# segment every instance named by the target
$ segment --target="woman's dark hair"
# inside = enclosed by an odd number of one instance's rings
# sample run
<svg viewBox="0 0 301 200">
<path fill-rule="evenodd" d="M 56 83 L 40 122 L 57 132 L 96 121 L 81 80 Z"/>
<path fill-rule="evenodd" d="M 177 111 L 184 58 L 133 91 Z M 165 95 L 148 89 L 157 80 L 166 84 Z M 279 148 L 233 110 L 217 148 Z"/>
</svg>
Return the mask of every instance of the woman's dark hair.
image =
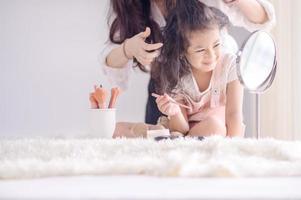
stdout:
<svg viewBox="0 0 301 200">
<path fill-rule="evenodd" d="M 116 17 L 113 21 L 110 27 L 110 32 L 109 37 L 111 42 L 118 44 L 123 43 L 125 39 L 129 38 L 141 32 L 145 31 L 146 27 L 149 27 L 151 30 L 151 34 L 146 40 L 147 43 L 154 43 L 161 42 L 162 38 L 161 31 L 159 26 L 151 17 L 151 4 L 150 0 L 111 0 L 111 7 L 113 11 L 116 15 Z M 174 0 L 165 0 L 165 5 L 167 12 L 174 7 Z M 134 61 L 136 64 L 142 71 L 147 72 L 146 68 L 134 59 Z M 111 15 L 108 19 L 108 23 L 110 24 L 110 19 Z"/>
<path fill-rule="evenodd" d="M 171 94 L 178 84 L 182 77 L 183 77 L 191 72 L 190 65 L 185 56 L 186 51 L 189 45 L 188 37 L 191 32 L 201 30 L 211 29 L 215 27 L 220 28 L 220 23 L 214 12 L 204 4 L 196 0 L 178 0 L 174 9 L 170 13 L 167 19 L 167 23 L 163 33 L 163 45 L 160 56 L 155 61 L 153 64 L 151 74 L 155 81 L 156 92 L 160 94 L 166 93 Z"/>
<path fill-rule="evenodd" d="M 227 15 L 226 15 L 220 10 L 214 7 L 210 7 L 210 8 L 213 12 L 219 24 L 220 29 L 225 28 L 223 27 L 229 28 L 227 27 L 231 24 L 229 19 Z"/>
</svg>

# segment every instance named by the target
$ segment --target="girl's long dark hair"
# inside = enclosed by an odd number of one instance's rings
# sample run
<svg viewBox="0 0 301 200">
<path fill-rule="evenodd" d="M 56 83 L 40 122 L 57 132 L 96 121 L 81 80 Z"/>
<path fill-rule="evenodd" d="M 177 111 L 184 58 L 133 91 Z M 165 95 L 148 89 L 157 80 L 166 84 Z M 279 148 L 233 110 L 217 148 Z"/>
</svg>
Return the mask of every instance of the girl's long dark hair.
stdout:
<svg viewBox="0 0 301 200">
<path fill-rule="evenodd" d="M 189 45 L 189 39 L 188 41 L 189 34 L 193 31 L 209 29 L 215 27 L 219 27 L 218 17 L 216 17 L 213 10 L 197 0 L 178 0 L 174 9 L 169 14 L 166 26 L 163 33 L 163 45 L 160 56 L 156 60 L 153 65 L 151 74 L 154 79 L 157 93 L 161 94 L 165 93 L 172 94 L 172 92 L 176 87 L 181 79 L 183 77 L 191 72 L 190 65 L 184 56 Z"/>
<path fill-rule="evenodd" d="M 150 0 L 111 0 L 111 7 L 113 11 L 116 15 L 116 17 L 110 26 L 110 31 L 109 35 L 110 41 L 114 43 L 119 44 L 123 43 L 125 39 L 129 38 L 141 32 L 145 31 L 146 26 L 151 28 L 151 34 L 146 40 L 147 43 L 154 43 L 161 42 L 162 38 L 161 31 L 159 26 L 151 17 L 151 4 Z M 165 5 L 167 12 L 174 7 L 174 0 L 165 0 Z M 142 71 L 147 72 L 146 68 L 134 59 L 134 61 L 136 64 Z M 108 24 L 110 20 L 108 17 Z"/>
</svg>

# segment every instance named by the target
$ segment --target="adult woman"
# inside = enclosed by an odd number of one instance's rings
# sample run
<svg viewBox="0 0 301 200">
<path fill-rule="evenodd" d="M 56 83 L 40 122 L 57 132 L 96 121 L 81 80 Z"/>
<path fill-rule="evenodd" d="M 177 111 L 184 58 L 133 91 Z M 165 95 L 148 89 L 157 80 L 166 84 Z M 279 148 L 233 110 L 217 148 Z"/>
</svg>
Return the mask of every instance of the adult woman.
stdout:
<svg viewBox="0 0 301 200">
<path fill-rule="evenodd" d="M 131 71 L 134 65 L 138 66 L 142 71 L 146 71 L 150 69 L 152 61 L 159 55 L 159 50 L 162 46 L 161 39 L 161 30 L 165 25 L 165 20 L 170 10 L 175 6 L 175 0 L 111 0 L 111 4 L 113 11 L 114 19 L 110 26 L 110 39 L 106 44 L 100 58 L 102 63 L 105 74 L 109 77 L 112 83 L 126 90 Z M 251 31 L 262 29 L 269 29 L 274 25 L 275 17 L 273 6 L 266 0 L 199 0 L 203 3 L 212 7 L 218 8 L 228 16 L 233 25 L 243 27 Z M 161 114 L 158 109 L 153 97 L 149 95 L 146 110 L 145 122 L 151 124 L 156 124 L 158 118 Z M 151 78 L 148 87 L 149 94 L 155 90 L 153 81 Z M 226 45 L 229 41 L 234 39 L 225 32 L 224 36 Z"/>
</svg>

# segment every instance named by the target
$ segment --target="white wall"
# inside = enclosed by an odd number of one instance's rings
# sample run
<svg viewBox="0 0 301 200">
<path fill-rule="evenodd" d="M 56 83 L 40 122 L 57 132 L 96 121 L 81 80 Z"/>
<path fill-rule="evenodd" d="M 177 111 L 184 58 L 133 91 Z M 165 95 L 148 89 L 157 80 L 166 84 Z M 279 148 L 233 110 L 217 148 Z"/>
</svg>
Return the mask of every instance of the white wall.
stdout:
<svg viewBox="0 0 301 200">
<path fill-rule="evenodd" d="M 301 58 L 300 54 L 301 50 L 301 37 L 300 39 L 301 31 L 301 12 L 300 14 L 301 6 L 301 1 L 293 1 L 292 4 L 292 31 L 291 29 L 292 37 L 292 41 L 294 41 L 292 45 L 292 55 L 293 59 L 292 63 L 293 73 L 293 107 L 294 112 L 293 119 L 293 139 L 297 140 L 301 140 L 301 125 L 300 121 L 301 113 L 301 78 L 300 80 L 301 72 L 301 68 L 300 70 L 301 62 Z"/>
<path fill-rule="evenodd" d="M 106 20 L 108 1 L 97 0 L 0 0 L 0 132 L 0 136 L 33 135 L 58 135 L 67 134 L 76 135 L 87 130 L 88 122 L 88 112 L 89 104 L 88 97 L 89 91 L 93 89 L 93 84 L 101 83 L 108 88 L 108 83 L 101 71 L 97 58 L 102 44 L 107 36 Z M 120 97 L 118 104 L 117 119 L 123 121 L 143 121 L 147 94 L 148 75 L 140 73 L 132 77 L 129 90 Z M 249 115 L 249 102 L 245 106 L 247 125 L 251 119 Z M 241 35 L 239 31 L 237 35 Z"/>
<path fill-rule="evenodd" d="M 76 134 L 87 129 L 89 104 L 88 97 L 89 91 L 93 89 L 93 84 L 98 83 L 108 86 L 106 79 L 102 74 L 97 56 L 106 37 L 106 20 L 108 2 L 100 0 L 25 0 L 0 0 L 0 131 L 0 135 L 12 135 L 29 134 L 33 135 L 48 134 L 54 135 L 65 133 Z M 146 98 L 146 86 L 148 78 L 142 75 L 133 77 L 131 89 L 119 99 L 119 103 L 117 117 L 121 120 L 127 119 L 133 121 L 144 120 L 144 110 Z M 130 114 L 125 117 L 126 113 Z"/>
<path fill-rule="evenodd" d="M 301 109 L 301 90 L 300 86 L 301 82 L 300 80 L 301 72 L 300 68 L 301 62 L 300 52 L 301 50 L 301 41 L 300 37 L 301 31 L 301 1 L 292 0 L 288 1 L 276 0 L 271 0 L 275 8 L 277 15 L 277 25 L 273 32 L 277 47 L 277 72 L 274 83 L 269 91 L 262 95 L 261 112 L 261 116 L 262 132 L 264 137 L 273 137 L 278 139 L 295 140 L 301 140 L 301 125 L 300 121 Z"/>
</svg>

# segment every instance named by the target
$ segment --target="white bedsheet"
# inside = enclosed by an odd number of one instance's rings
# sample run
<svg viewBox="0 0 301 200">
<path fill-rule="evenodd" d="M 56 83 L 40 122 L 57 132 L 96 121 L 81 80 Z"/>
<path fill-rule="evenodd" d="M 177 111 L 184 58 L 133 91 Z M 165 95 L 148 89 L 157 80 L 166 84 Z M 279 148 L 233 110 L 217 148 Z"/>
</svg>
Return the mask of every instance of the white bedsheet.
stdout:
<svg viewBox="0 0 301 200">
<path fill-rule="evenodd" d="M 75 177 L 56 177 L 37 179 L 13 180 L 0 180 L 0 199 L 93 199 L 115 199 L 119 200 L 152 199 L 204 199 L 209 200 L 213 199 L 254 200 L 262 199 L 266 200 L 293 199 L 301 199 L 301 178 L 208 178 L 162 178 L 146 176 L 79 176 Z"/>
</svg>

